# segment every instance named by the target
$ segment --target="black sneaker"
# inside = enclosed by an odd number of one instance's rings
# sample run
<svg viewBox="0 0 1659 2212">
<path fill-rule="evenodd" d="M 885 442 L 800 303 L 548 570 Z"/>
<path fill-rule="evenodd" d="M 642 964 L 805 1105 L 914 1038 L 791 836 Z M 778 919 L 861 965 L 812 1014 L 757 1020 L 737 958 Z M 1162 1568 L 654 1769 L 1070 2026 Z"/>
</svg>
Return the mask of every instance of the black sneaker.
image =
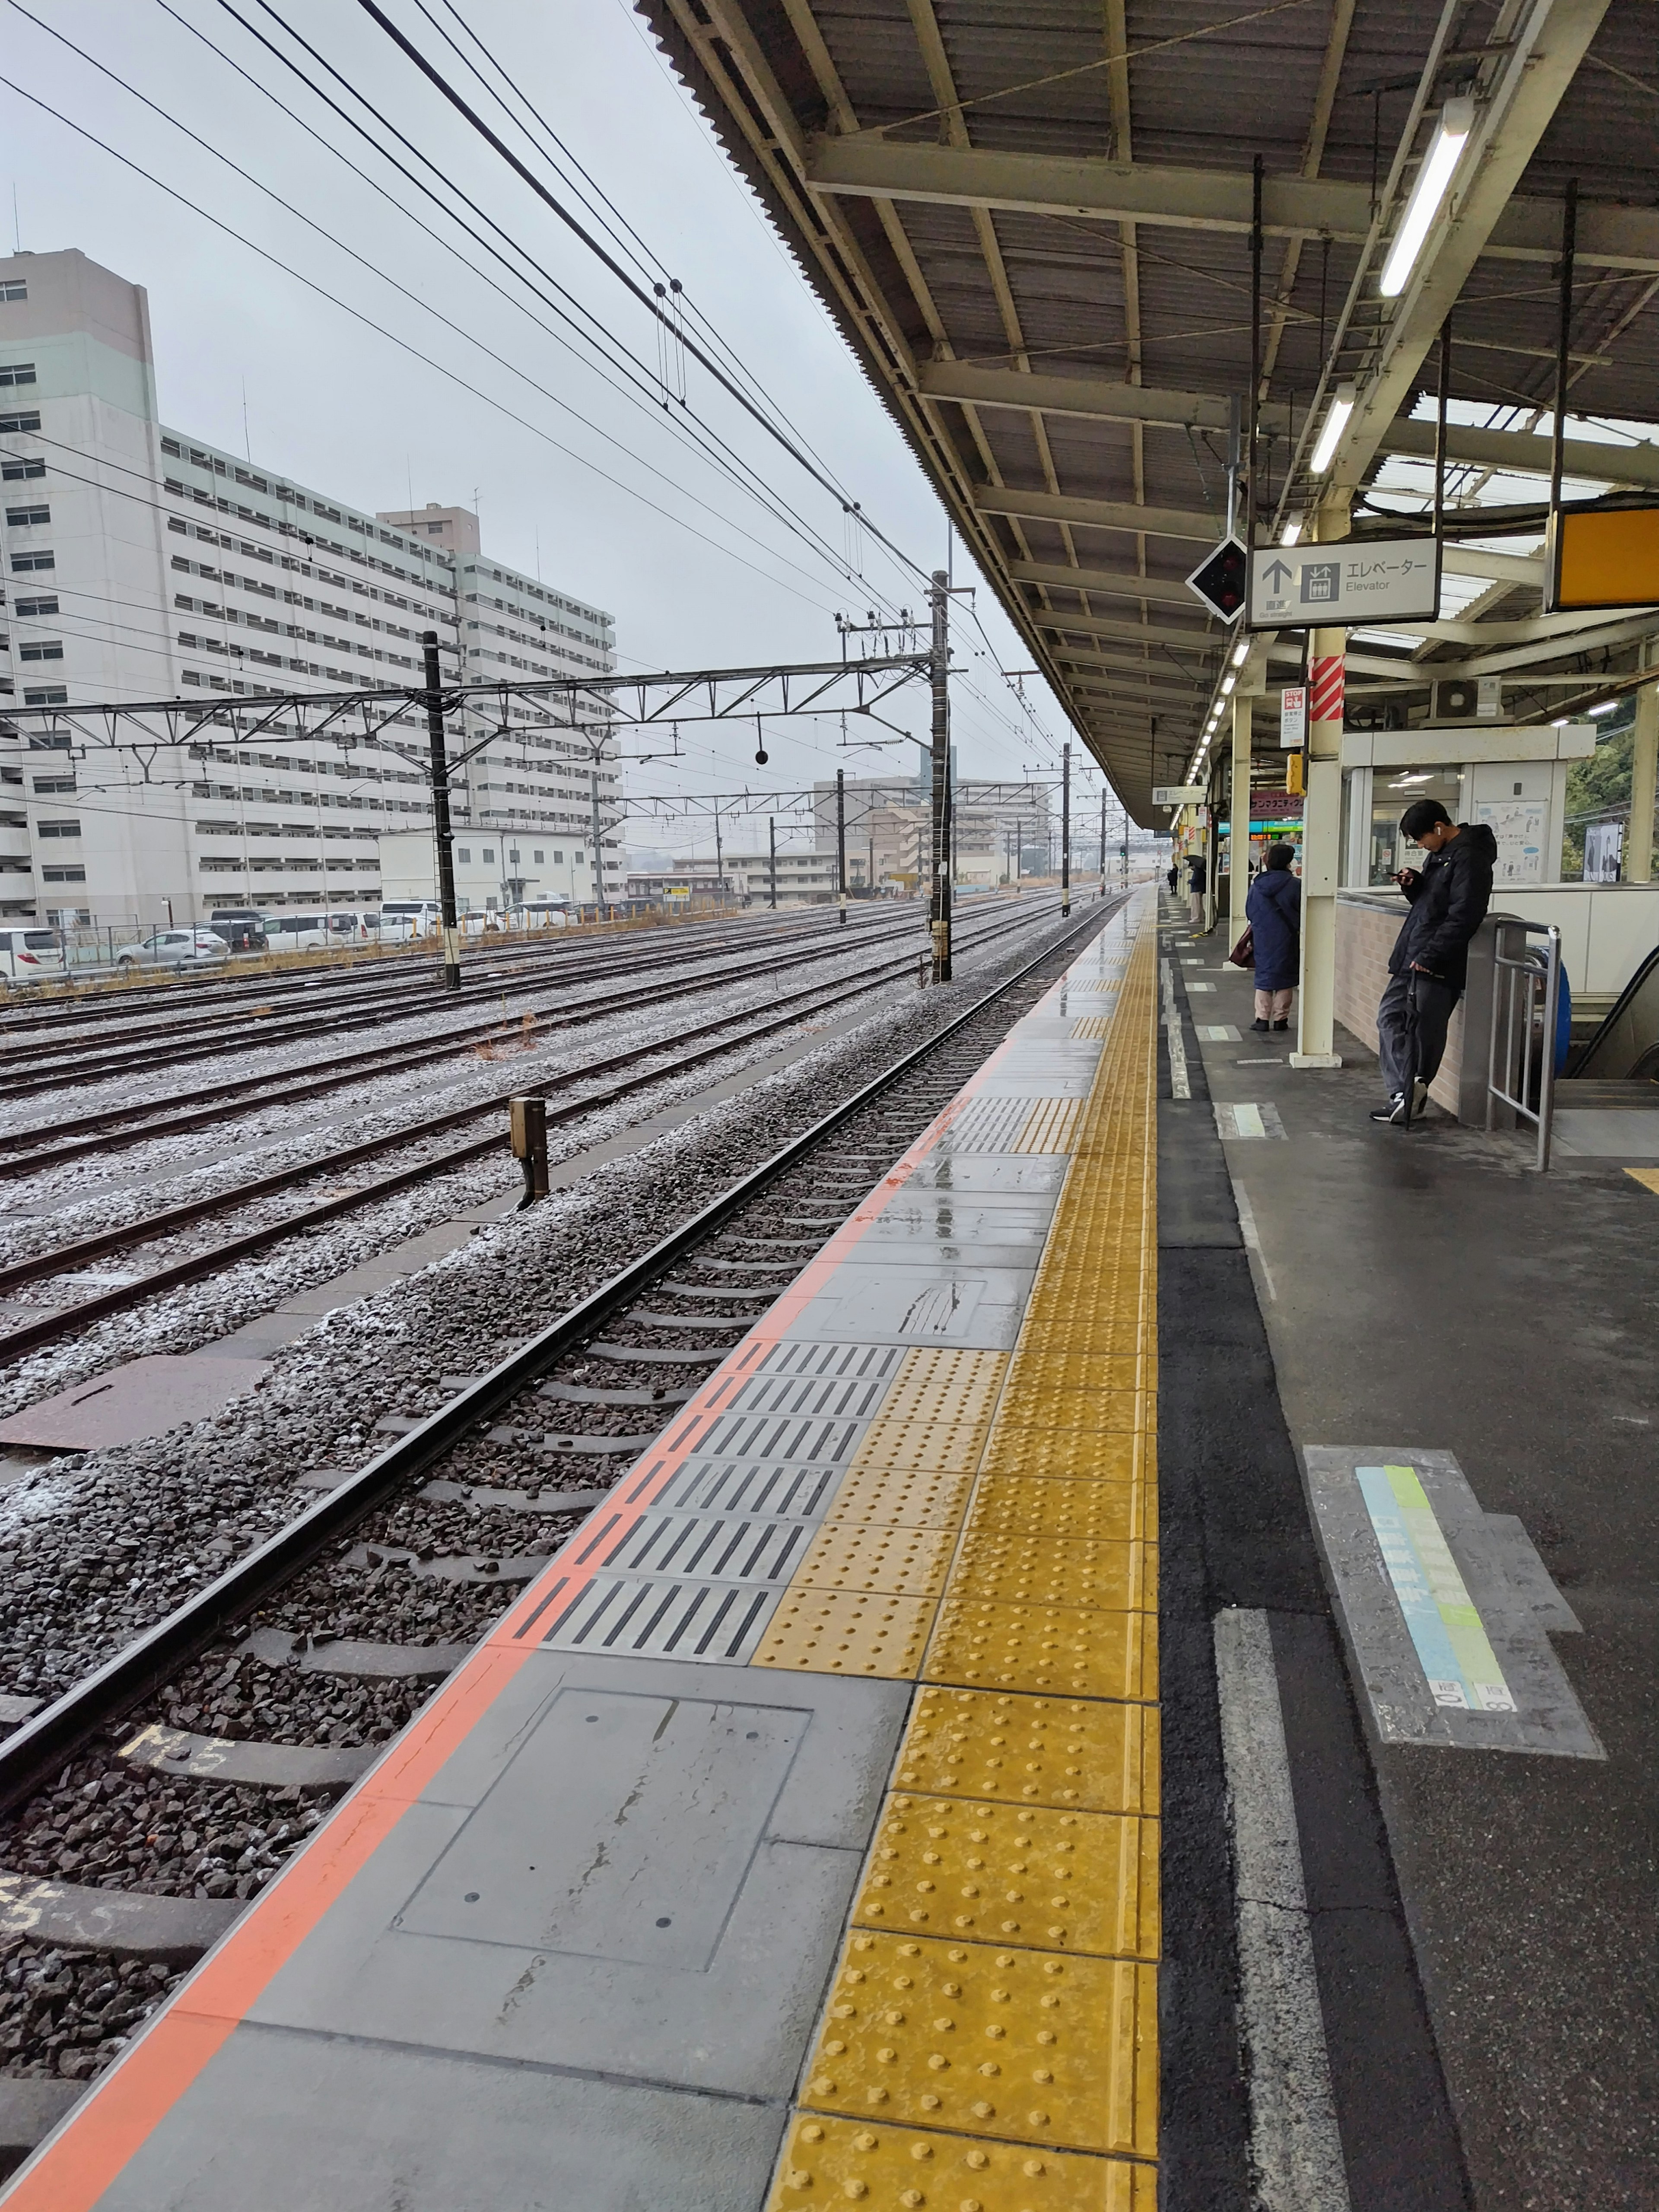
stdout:
<svg viewBox="0 0 1659 2212">
<path fill-rule="evenodd" d="M 1278 1032 L 1287 1031 L 1289 1025 L 1288 1019 L 1274 1020 L 1271 1025 L 1273 1031 Z"/>
<path fill-rule="evenodd" d="M 1266 1034 L 1269 1031 L 1270 1024 L 1266 1019 L 1257 1018 L 1250 1024 L 1253 1033 Z"/>
<path fill-rule="evenodd" d="M 1406 1116 L 1404 1093 L 1393 1095 L 1387 1105 L 1372 1110 L 1369 1117 L 1372 1122 L 1382 1124 L 1404 1125 Z"/>
</svg>

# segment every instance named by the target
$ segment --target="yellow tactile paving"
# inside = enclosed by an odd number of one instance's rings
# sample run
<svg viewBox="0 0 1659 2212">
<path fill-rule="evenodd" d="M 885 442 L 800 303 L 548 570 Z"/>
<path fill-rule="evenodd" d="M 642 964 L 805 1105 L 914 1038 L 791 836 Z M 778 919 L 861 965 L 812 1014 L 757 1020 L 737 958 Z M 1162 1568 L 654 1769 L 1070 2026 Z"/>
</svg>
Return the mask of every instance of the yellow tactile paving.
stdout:
<svg viewBox="0 0 1659 2212">
<path fill-rule="evenodd" d="M 985 1451 L 983 1463 L 987 1474 L 1016 1474 L 1022 1476 L 1131 1482 L 1139 1479 L 1146 1455 L 1143 1432 L 1115 1433 L 1082 1428 L 1018 1427 L 1000 1419 Z"/>
<path fill-rule="evenodd" d="M 753 1663 L 813 1672 L 840 1672 L 851 1675 L 902 1678 L 916 1674 L 935 1607 L 933 1599 L 896 1594 L 800 1589 L 792 1585 L 780 1603 L 755 1654 Z"/>
<path fill-rule="evenodd" d="M 870 2212 L 1157 2212 L 1157 2168 L 1127 2159 L 1092 2157 L 982 2140 L 978 2137 L 825 2118 L 798 2118 L 787 2139 L 767 2212 L 846 2212 L 849 2201 L 861 2202 Z"/>
<path fill-rule="evenodd" d="M 1005 1392 L 1001 1407 L 1002 1418 L 1015 1428 L 1044 1425 L 1057 1429 L 1116 1431 L 1143 1431 L 1151 1425 L 1155 1411 L 1150 1391 L 1097 1388 L 1056 1389 L 1032 1376 Z"/>
<path fill-rule="evenodd" d="M 1066 1540 L 1079 1537 L 1113 1541 L 1150 1540 L 1156 1536 L 1154 1497 L 1146 1485 L 1011 1474 L 981 1476 L 974 1492 L 966 1523 L 969 1528 L 1030 1534 Z"/>
<path fill-rule="evenodd" d="M 848 1941 L 807 2075 L 802 2106 L 812 2110 L 1070 2148 L 1153 2155 L 1158 2102 L 1155 1969 L 1141 1963 L 854 1931 Z"/>
<path fill-rule="evenodd" d="M 1072 1141 L 1084 1103 L 1075 1099 L 1047 1099 L 1036 1103 L 1011 1149 L 1019 1154 L 1063 1152 L 1072 1149 Z"/>
<path fill-rule="evenodd" d="M 974 1479 L 968 1472 L 866 1468 L 852 1471 L 837 1489 L 826 1518 L 828 1524 L 858 1523 L 957 1528 Z"/>
<path fill-rule="evenodd" d="M 1627 1168 L 1626 1172 L 1638 1182 L 1655 1193 L 1659 1194 L 1659 1169 L 1648 1168 L 1644 1169 Z"/>
<path fill-rule="evenodd" d="M 793 1587 L 902 1593 L 936 1597 L 944 1589 L 954 1540 L 953 1528 L 839 1523 L 821 1527 L 792 1581 Z"/>
<path fill-rule="evenodd" d="M 853 1916 L 854 1924 L 969 1940 L 990 1941 L 1109 1957 L 1157 1957 L 1158 1947 L 1158 1821 L 1138 1816 L 1055 1810 L 951 1797 L 900 1795 L 889 1799 Z"/>
<path fill-rule="evenodd" d="M 1020 1690 L 1139 1701 L 1157 1699 L 1157 1620 L 1154 1614 L 987 1601 L 952 1580 L 943 1601 L 922 1666 L 930 1680 L 1004 1690 Z"/>
<path fill-rule="evenodd" d="M 1014 1354 L 909 1352 L 757 1655 L 759 1663 L 870 1674 L 922 1674 L 836 1979 L 769 2203 L 823 2207 L 849 2200 L 960 2212 L 1156 2212 L 1156 2154 L 1159 1767 L 1157 1692 L 1155 945 L 1146 927 L 1109 986 L 1116 1002 L 1076 1007 L 1072 1034 L 1104 1040 L 1088 1099 L 1034 1101 L 1014 1149 L 1073 1155 Z M 1093 966 L 1075 988 L 1102 991 Z"/>
<path fill-rule="evenodd" d="M 976 1528 L 963 1533 L 957 1565 L 957 1583 L 981 1598 L 1008 1602 L 1120 1610 L 1155 1607 L 1157 1599 L 1157 1547 L 1139 1541 L 1117 1542 L 1075 1538 L 1069 1540 Z"/>
<path fill-rule="evenodd" d="M 981 1692 L 927 1685 L 919 1692 L 896 1766 L 896 1782 L 904 1789 L 1057 1808 L 1132 1814 L 1157 1811 L 1160 1804 L 1159 1714 L 1151 1706 Z"/>
</svg>

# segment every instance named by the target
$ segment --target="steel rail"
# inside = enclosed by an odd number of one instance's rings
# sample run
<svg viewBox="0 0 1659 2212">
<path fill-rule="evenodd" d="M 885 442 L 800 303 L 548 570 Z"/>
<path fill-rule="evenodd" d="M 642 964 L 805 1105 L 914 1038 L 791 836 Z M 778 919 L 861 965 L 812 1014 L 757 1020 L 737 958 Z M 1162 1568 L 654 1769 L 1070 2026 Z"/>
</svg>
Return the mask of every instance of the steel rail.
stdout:
<svg viewBox="0 0 1659 2212">
<path fill-rule="evenodd" d="M 665 1237 L 328 1493 L 168 1616 L 145 1632 L 0 1744 L 0 1812 L 12 1811 L 89 1740 L 161 1688 L 172 1674 L 312 1564 L 393 1490 L 430 1468 L 477 1426 L 490 1420 L 542 1372 L 628 1305 L 708 1236 L 848 1121 L 1057 954 L 1103 924 L 1129 895 L 1126 892 L 1061 935 L 923 1043 L 914 1048 Z"/>
<path fill-rule="evenodd" d="M 398 1191 L 497 1151 L 504 1139 L 498 1131 L 286 1217 L 0 1335 L 0 1366 L 73 1332 L 87 1322 L 127 1309 L 161 1290 L 181 1285 L 345 1214 L 370 1206 Z M 490 1097 L 245 1184 L 0 1268 L 0 1291 L 66 1273 L 111 1253 L 151 1242 L 210 1216 L 246 1205 L 316 1176 L 325 1176 L 495 1112 L 522 1088 L 522 1081 Z M 588 1092 L 546 1115 L 550 1127 L 580 1118 L 731 1052 L 735 1046 L 796 1026 L 804 1016 L 843 1004 L 911 972 L 914 956 L 908 952 L 827 994 L 813 985 L 774 1002 L 793 1011 L 676 1059 L 607 1089 Z M 673 1045 L 731 1030 L 746 1021 L 752 1010 L 743 1010 L 545 1080 L 540 1089 L 561 1091 L 668 1051 Z"/>
</svg>

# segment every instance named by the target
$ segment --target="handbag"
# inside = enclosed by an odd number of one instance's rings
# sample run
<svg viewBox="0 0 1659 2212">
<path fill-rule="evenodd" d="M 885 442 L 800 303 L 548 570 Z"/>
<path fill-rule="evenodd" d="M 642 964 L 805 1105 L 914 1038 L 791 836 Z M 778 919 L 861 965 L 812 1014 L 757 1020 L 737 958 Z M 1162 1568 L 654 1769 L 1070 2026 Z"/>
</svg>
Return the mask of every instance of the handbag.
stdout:
<svg viewBox="0 0 1659 2212">
<path fill-rule="evenodd" d="M 1255 960 L 1252 927 L 1249 925 L 1227 957 L 1229 962 L 1243 969 L 1252 969 Z"/>
</svg>

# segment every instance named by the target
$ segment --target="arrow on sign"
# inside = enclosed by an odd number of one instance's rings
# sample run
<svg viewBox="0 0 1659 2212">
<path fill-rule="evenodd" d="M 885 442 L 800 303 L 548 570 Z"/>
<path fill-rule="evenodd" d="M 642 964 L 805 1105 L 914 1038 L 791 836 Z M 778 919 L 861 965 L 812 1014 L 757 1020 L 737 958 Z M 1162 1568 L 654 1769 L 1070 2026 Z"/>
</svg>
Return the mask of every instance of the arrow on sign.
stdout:
<svg viewBox="0 0 1659 2212">
<path fill-rule="evenodd" d="M 1274 560 L 1264 572 L 1264 580 L 1271 590 L 1277 592 L 1291 578 L 1295 572 L 1291 566 L 1279 560 Z"/>
</svg>

